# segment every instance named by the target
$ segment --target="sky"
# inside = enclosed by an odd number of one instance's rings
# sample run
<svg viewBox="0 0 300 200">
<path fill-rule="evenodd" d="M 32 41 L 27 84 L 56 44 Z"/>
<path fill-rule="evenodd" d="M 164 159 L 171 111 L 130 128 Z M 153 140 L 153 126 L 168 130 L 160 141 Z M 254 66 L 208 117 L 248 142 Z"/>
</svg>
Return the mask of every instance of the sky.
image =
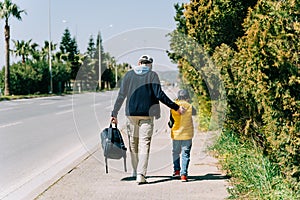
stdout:
<svg viewBox="0 0 300 200">
<path fill-rule="evenodd" d="M 168 49 L 168 38 L 164 36 L 176 28 L 176 23 L 174 19 L 175 14 L 174 3 L 188 3 L 188 0 L 129 0 L 125 1 L 107 0 L 28 0 L 12 0 L 12 2 L 18 5 L 20 9 L 24 10 L 28 13 L 22 15 L 22 22 L 12 17 L 9 22 L 11 27 L 11 39 L 16 40 L 23 40 L 27 41 L 31 39 L 33 43 L 43 46 L 45 40 L 50 40 L 59 46 L 63 33 L 67 27 L 70 31 L 72 36 L 75 37 L 80 51 L 82 53 L 86 52 L 88 42 L 91 35 L 96 39 L 96 36 L 100 30 L 103 42 L 104 51 L 109 53 L 116 58 L 117 62 L 127 62 L 133 65 L 141 54 L 148 54 L 153 55 L 155 64 L 162 66 L 170 66 L 169 62 L 164 54 L 166 49 Z M 5 61 L 4 52 L 4 20 L 0 21 L 0 68 L 4 65 Z M 11 55 L 11 63 L 21 59 Z M 11 41 L 10 45 L 12 50 L 15 47 Z"/>
</svg>

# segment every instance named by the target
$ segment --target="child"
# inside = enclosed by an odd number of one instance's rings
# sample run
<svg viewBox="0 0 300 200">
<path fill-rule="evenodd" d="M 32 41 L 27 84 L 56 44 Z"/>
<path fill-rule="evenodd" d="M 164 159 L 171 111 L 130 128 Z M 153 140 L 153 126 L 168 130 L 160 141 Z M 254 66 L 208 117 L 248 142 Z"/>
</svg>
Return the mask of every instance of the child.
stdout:
<svg viewBox="0 0 300 200">
<path fill-rule="evenodd" d="M 186 109 L 186 112 L 180 116 L 176 111 L 171 110 L 170 117 L 169 126 L 171 129 L 171 135 L 173 147 L 172 149 L 173 165 L 174 170 L 173 177 L 176 178 L 180 176 L 182 181 L 185 182 L 187 181 L 188 171 L 188 167 L 190 159 L 190 153 L 192 145 L 192 140 L 194 132 L 193 122 L 192 115 L 196 115 L 196 111 L 193 107 L 189 102 L 190 98 L 189 94 L 187 90 L 179 90 L 178 94 L 178 98 L 175 102 Z M 181 155 L 181 162 L 182 166 L 180 168 L 180 153 Z"/>
</svg>

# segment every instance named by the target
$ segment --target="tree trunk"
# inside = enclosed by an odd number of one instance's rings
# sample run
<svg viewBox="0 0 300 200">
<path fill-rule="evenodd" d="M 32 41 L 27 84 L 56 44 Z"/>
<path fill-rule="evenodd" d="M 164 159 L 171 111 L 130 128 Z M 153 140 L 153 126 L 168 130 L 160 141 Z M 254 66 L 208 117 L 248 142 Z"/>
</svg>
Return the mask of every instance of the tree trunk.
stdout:
<svg viewBox="0 0 300 200">
<path fill-rule="evenodd" d="M 26 55 L 22 55 L 22 64 L 24 65 L 26 61 L 25 56 Z"/>
<path fill-rule="evenodd" d="M 10 76 L 9 55 L 10 51 L 9 53 L 9 48 L 10 32 L 10 28 L 8 24 L 6 24 L 5 27 L 5 32 L 4 30 L 5 38 L 5 54 L 6 58 L 5 73 L 5 88 L 4 95 L 6 96 L 10 95 Z"/>
</svg>

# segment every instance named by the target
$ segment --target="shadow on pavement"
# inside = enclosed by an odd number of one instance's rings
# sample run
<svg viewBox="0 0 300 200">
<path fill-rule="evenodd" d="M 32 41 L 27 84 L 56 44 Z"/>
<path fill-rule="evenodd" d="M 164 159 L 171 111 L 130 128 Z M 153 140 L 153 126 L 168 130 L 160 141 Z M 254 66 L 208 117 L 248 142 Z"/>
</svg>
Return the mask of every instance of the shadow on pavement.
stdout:
<svg viewBox="0 0 300 200">
<path fill-rule="evenodd" d="M 220 174 L 214 174 L 208 173 L 208 174 L 201 176 L 188 176 L 188 181 L 191 182 L 195 181 L 210 180 L 219 180 L 230 179 L 230 176 L 228 176 Z"/>
<path fill-rule="evenodd" d="M 230 177 L 225 175 L 219 174 L 212 174 L 210 173 L 205 175 L 199 176 L 188 176 L 188 182 L 200 181 L 207 180 L 219 180 L 230 179 Z M 180 177 L 176 178 L 174 178 L 171 176 L 147 176 L 146 179 L 147 177 L 148 184 L 153 184 L 170 181 L 176 180 L 180 179 Z M 121 181 L 134 181 L 137 179 L 134 177 L 124 177 L 126 178 L 122 178 Z M 155 179 L 159 179 L 160 180 L 150 181 L 153 178 Z"/>
<path fill-rule="evenodd" d="M 121 179 L 121 181 L 135 181 L 136 179 L 137 178 L 132 176 L 130 177 L 126 177 Z"/>
<path fill-rule="evenodd" d="M 147 184 L 151 184 L 163 182 L 175 180 L 175 179 L 172 178 L 172 176 L 148 176 L 146 177 L 147 179 Z M 122 178 L 121 181 L 136 181 L 136 177 L 124 177 L 126 178 Z M 149 180 L 153 178 L 158 179 L 160 180 L 151 181 Z"/>
</svg>

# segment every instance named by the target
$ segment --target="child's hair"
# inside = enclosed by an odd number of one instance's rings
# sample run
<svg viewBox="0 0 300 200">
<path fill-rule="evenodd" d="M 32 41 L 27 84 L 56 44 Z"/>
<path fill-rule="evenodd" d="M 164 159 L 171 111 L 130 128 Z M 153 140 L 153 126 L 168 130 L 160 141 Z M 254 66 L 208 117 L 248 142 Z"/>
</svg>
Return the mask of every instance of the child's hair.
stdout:
<svg viewBox="0 0 300 200">
<path fill-rule="evenodd" d="M 178 100 L 185 100 L 190 99 L 190 97 L 188 91 L 184 89 L 178 91 L 178 95 L 177 96 Z"/>
</svg>

